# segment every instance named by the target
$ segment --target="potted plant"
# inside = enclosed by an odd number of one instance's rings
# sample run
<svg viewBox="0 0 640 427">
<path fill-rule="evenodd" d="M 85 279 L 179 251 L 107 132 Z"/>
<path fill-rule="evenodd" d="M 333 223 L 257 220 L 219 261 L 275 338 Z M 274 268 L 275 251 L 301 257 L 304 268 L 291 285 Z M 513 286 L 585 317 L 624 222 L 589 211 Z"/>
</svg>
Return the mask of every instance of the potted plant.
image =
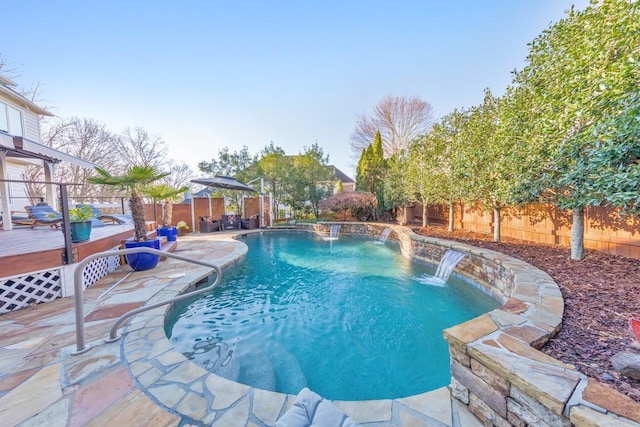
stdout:
<svg viewBox="0 0 640 427">
<path fill-rule="evenodd" d="M 163 200 L 165 204 L 162 219 L 162 226 L 157 230 L 158 235 L 167 236 L 167 241 L 175 241 L 177 237 L 177 228 L 172 225 L 172 221 L 173 203 L 179 195 L 187 191 L 187 187 L 176 188 L 164 183 L 148 187 L 144 190 L 146 195 L 151 197 L 155 200 Z"/>
<path fill-rule="evenodd" d="M 176 226 L 178 231 L 178 235 L 181 236 L 183 236 L 188 232 L 189 228 L 188 224 L 184 221 L 183 222 L 182 220 L 178 222 Z"/>
<path fill-rule="evenodd" d="M 104 169 L 96 167 L 97 176 L 87 178 L 88 183 L 111 186 L 115 189 L 128 192 L 129 198 L 129 206 L 134 224 L 134 236 L 133 240 L 125 242 L 125 248 L 144 246 L 156 249 L 160 249 L 160 243 L 159 239 L 148 239 L 144 215 L 144 207 L 143 200 L 144 188 L 154 182 L 170 174 L 156 171 L 156 169 L 150 166 L 133 166 L 126 170 L 123 175 L 117 176 L 112 175 Z M 134 270 L 139 271 L 153 268 L 159 263 L 159 256 L 147 253 L 126 254 L 127 261 Z"/>
<path fill-rule="evenodd" d="M 90 220 L 93 216 L 92 208 L 86 205 L 82 205 L 82 206 L 69 209 L 68 213 L 70 222 L 70 227 L 71 241 L 74 243 L 89 240 L 92 228 L 92 224 Z"/>
</svg>

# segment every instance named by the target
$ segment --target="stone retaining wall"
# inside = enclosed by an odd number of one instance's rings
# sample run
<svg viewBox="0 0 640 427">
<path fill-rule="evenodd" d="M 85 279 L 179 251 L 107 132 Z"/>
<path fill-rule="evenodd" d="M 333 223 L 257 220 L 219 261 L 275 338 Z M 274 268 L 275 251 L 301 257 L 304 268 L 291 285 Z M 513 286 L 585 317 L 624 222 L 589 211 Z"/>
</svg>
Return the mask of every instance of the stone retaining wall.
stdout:
<svg viewBox="0 0 640 427">
<path fill-rule="evenodd" d="M 450 386 L 452 396 L 468 406 L 469 410 L 485 425 L 506 426 L 599 426 L 610 425 L 623 426 L 640 425 L 640 405 L 614 390 L 578 372 L 573 368 L 537 350 L 561 328 L 564 303 L 559 287 L 548 274 L 524 262 L 494 251 L 478 248 L 461 243 L 416 235 L 408 227 L 371 223 L 320 223 L 297 225 L 300 229 L 328 235 L 332 224 L 341 224 L 340 234 L 379 236 L 386 227 L 393 229 L 389 237 L 398 241 L 404 256 L 437 264 L 447 250 L 451 249 L 468 255 L 457 265 L 456 271 L 474 281 L 503 304 L 500 308 L 464 323 L 444 330 L 444 337 L 449 342 L 452 378 Z"/>
</svg>

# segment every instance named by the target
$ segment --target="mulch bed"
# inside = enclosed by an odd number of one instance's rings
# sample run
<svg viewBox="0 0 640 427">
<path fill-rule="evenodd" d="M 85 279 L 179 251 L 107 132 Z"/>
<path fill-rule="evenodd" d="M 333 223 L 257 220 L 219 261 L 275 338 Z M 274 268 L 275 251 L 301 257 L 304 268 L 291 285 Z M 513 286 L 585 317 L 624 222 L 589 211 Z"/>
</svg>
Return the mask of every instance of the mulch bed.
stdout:
<svg viewBox="0 0 640 427">
<path fill-rule="evenodd" d="M 525 261 L 546 272 L 556 281 L 562 292 L 565 304 L 562 328 L 541 350 L 551 356 L 573 366 L 582 373 L 607 384 L 640 403 L 640 382 L 622 375 L 613 369 L 610 358 L 618 352 L 634 350 L 630 346 L 636 340 L 628 328 L 628 317 L 640 315 L 640 260 L 608 254 L 586 249 L 584 259 L 580 261 L 570 261 L 570 248 L 538 244 L 507 238 L 498 243 L 492 241 L 491 235 L 460 230 L 449 233 L 444 227 L 430 227 L 413 229 L 422 235 L 462 241 L 471 245 L 497 251 Z"/>
</svg>

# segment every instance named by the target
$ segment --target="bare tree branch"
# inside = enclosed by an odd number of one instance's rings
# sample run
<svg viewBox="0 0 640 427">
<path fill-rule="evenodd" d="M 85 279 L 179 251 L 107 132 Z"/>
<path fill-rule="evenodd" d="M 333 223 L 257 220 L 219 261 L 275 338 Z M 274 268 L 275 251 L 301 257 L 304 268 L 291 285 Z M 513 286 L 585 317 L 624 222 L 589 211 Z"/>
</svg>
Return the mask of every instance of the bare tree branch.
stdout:
<svg viewBox="0 0 640 427">
<path fill-rule="evenodd" d="M 388 95 L 377 104 L 372 115 L 363 114 L 357 120 L 356 127 L 351 137 L 351 145 L 354 156 L 359 157 L 363 149 L 373 142 L 376 132 L 380 132 L 382 138 L 384 154 L 387 158 L 409 147 L 410 143 L 419 136 L 427 133 L 433 122 L 433 110 L 430 104 L 417 97 L 404 98 Z"/>
</svg>

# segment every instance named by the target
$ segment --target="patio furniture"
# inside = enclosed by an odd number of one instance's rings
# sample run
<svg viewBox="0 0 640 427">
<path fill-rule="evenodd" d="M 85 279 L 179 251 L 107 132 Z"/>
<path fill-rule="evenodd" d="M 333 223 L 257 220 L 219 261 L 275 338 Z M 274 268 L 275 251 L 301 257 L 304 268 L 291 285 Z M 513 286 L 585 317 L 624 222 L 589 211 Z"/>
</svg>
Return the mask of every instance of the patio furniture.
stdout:
<svg viewBox="0 0 640 427">
<path fill-rule="evenodd" d="M 58 228 L 62 222 L 63 219 L 60 213 L 56 211 L 48 205 L 43 206 L 39 205 L 37 206 L 25 206 L 25 209 L 29 217 L 32 221 L 30 227 L 32 228 L 38 225 L 48 225 L 52 227 Z"/>
<path fill-rule="evenodd" d="M 211 232 L 218 231 L 221 229 L 221 225 L 219 220 L 214 220 L 213 218 L 209 217 L 201 217 L 200 220 L 199 229 L 200 233 L 206 233 Z"/>
<path fill-rule="evenodd" d="M 33 220 L 29 219 L 29 217 L 22 215 L 14 215 L 14 211 L 11 211 L 11 221 L 13 225 L 28 225 L 30 226 L 33 222 Z M 4 229 L 2 218 L 2 212 L 0 212 L 0 230 Z"/>
<path fill-rule="evenodd" d="M 132 224 L 133 220 L 132 216 L 127 214 L 105 214 L 99 209 L 90 204 L 76 204 L 76 207 L 88 206 L 92 209 L 94 217 L 101 221 L 109 223 L 120 224 Z"/>
<path fill-rule="evenodd" d="M 221 225 L 223 230 L 232 229 L 240 229 L 241 227 L 241 218 L 236 216 L 237 215 L 222 215 L 222 223 Z"/>
<path fill-rule="evenodd" d="M 245 218 L 241 220 L 241 228 L 244 229 L 255 229 L 259 228 L 259 215 L 255 214 L 257 215 L 254 215 L 249 218 Z"/>
</svg>

